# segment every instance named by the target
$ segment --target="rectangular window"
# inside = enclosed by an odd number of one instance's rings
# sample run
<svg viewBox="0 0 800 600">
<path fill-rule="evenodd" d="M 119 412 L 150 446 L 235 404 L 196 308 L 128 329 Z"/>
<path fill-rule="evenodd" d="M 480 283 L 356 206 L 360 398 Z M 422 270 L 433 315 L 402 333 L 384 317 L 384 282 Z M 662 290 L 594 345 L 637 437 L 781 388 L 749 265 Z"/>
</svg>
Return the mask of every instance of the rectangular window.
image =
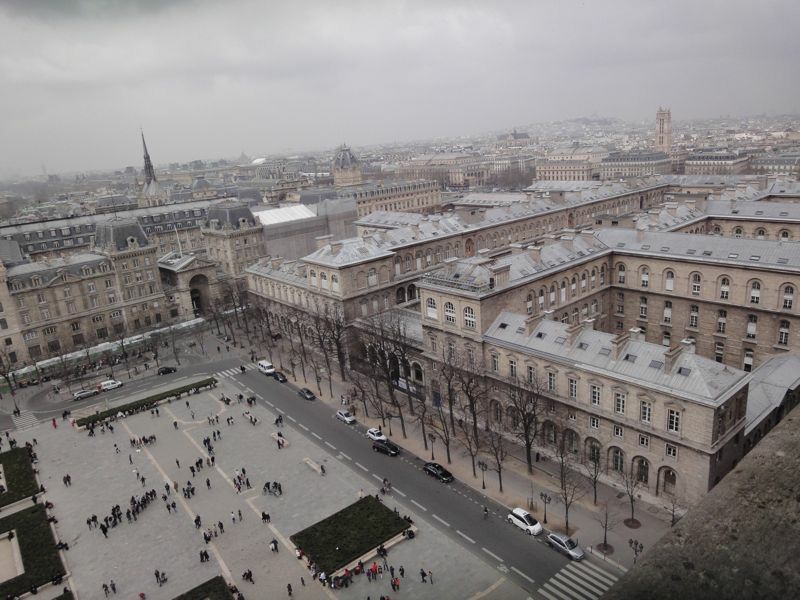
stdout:
<svg viewBox="0 0 800 600">
<path fill-rule="evenodd" d="M 577 399 L 577 392 L 578 384 L 577 380 L 571 378 L 568 379 L 569 395 L 570 399 L 575 400 Z"/>
<path fill-rule="evenodd" d="M 649 448 L 650 443 L 650 439 L 648 435 L 640 434 L 639 437 L 639 445 L 644 448 Z"/>
<path fill-rule="evenodd" d="M 599 419 L 596 417 L 590 417 L 590 427 L 593 429 L 598 429 L 599 427 Z"/>
<path fill-rule="evenodd" d="M 614 425 L 613 430 L 614 437 L 621 438 L 623 438 L 623 433 L 624 435 L 623 429 L 622 427 L 618 425 Z"/>
<path fill-rule="evenodd" d="M 667 443 L 665 446 L 665 453 L 667 457 L 672 458 L 677 458 L 677 446 L 672 444 Z"/>
<path fill-rule="evenodd" d="M 641 297 L 640 300 L 640 310 L 639 314 L 640 318 L 646 319 L 648 314 L 647 311 L 648 311 L 647 304 L 647 298 L 645 297 Z"/>
<path fill-rule="evenodd" d="M 492 354 L 491 357 L 492 370 L 495 372 L 499 372 L 499 357 L 500 356 Z"/>
<path fill-rule="evenodd" d="M 652 406 L 649 402 L 641 401 L 640 406 L 640 420 L 645 423 L 651 423 L 652 413 Z"/>
<path fill-rule="evenodd" d="M 615 392 L 615 412 L 620 414 L 624 414 L 625 410 L 626 394 L 621 392 Z"/>
<path fill-rule="evenodd" d="M 749 339 L 755 339 L 757 331 L 757 317 L 754 315 L 749 315 L 746 332 L 746 337 Z"/>
<path fill-rule="evenodd" d="M 527 367 L 527 378 L 529 383 L 533 383 L 535 376 L 535 371 L 533 366 L 529 365 Z"/>
<path fill-rule="evenodd" d="M 675 433 L 680 433 L 680 415 L 679 411 L 672 409 L 668 409 L 668 416 L 667 427 L 668 431 Z"/>
<path fill-rule="evenodd" d="M 553 392 L 557 391 L 556 390 L 556 374 L 551 372 L 549 373 L 548 374 L 548 391 Z"/>
<path fill-rule="evenodd" d="M 600 404 L 601 392 L 600 386 L 595 385 L 591 385 L 591 403 L 596 406 Z"/>
<path fill-rule="evenodd" d="M 517 372 L 517 365 L 515 360 L 511 359 L 509 359 L 509 376 L 513 378 L 516 378 Z"/>
<path fill-rule="evenodd" d="M 92 293 L 96 291 L 96 286 L 94 282 L 91 282 L 87 283 L 87 289 L 89 293 Z"/>
</svg>

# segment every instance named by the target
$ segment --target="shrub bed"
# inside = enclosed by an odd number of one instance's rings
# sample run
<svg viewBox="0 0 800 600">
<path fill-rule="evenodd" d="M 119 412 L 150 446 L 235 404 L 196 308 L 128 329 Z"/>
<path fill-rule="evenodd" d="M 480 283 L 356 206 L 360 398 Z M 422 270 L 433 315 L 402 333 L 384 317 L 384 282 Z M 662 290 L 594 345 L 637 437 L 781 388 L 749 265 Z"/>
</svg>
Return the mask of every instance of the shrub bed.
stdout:
<svg viewBox="0 0 800 600">
<path fill-rule="evenodd" d="M 65 591 L 60 595 L 53 599 L 54 600 L 74 600 L 74 596 L 71 591 L 67 590 L 68 591 Z"/>
<path fill-rule="evenodd" d="M 36 481 L 32 465 L 26 447 L 12 449 L 6 452 L 0 453 L 0 464 L 2 464 L 4 475 L 4 481 L 7 491 L 0 495 L 0 508 L 25 498 L 29 498 L 39 491 L 39 486 Z"/>
<path fill-rule="evenodd" d="M 37 587 L 51 582 L 56 576 L 65 574 L 45 510 L 44 505 L 39 504 L 0 519 L 0 535 L 11 530 L 15 530 L 24 569 L 24 573 L 0 584 L 0 597 L 4 598 L 17 596 L 29 592 L 33 586 Z"/>
<path fill-rule="evenodd" d="M 353 504 L 302 531 L 289 537 L 323 572 L 332 573 L 387 541 L 409 527 L 410 524 L 384 505 L 373 496 L 366 496 Z"/>
<path fill-rule="evenodd" d="M 114 417 L 121 412 L 124 414 L 132 414 L 146 410 L 154 406 L 165 399 L 173 397 L 189 392 L 195 388 L 212 387 L 218 382 L 215 378 L 211 377 L 199 381 L 181 386 L 173 389 L 158 393 L 148 397 L 78 419 L 75 423 L 80 427 Z"/>
<path fill-rule="evenodd" d="M 232 600 L 234 597 L 230 591 L 226 582 L 221 576 L 217 576 L 173 599 L 176 600 Z"/>
</svg>

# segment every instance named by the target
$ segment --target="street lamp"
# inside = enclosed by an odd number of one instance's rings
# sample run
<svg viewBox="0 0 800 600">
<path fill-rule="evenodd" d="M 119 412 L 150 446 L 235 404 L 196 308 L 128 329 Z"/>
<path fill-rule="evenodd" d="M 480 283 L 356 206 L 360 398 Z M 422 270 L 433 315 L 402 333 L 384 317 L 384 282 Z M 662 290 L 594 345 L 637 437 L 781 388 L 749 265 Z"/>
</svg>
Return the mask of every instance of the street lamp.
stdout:
<svg viewBox="0 0 800 600">
<path fill-rule="evenodd" d="M 639 540 L 633 539 L 629 539 L 629 545 L 632 550 L 634 554 L 634 566 L 639 555 L 643 550 L 643 544 L 638 541 Z"/>
<path fill-rule="evenodd" d="M 389 435 L 391 438 L 392 434 L 392 430 L 391 423 L 394 416 L 395 415 L 389 414 L 387 415 L 389 430 Z"/>
<path fill-rule="evenodd" d="M 485 481 L 485 473 L 488 469 L 488 465 L 486 462 L 482 461 L 478 461 L 477 465 L 480 470 L 481 470 L 482 474 L 482 489 L 486 490 Z"/>
<path fill-rule="evenodd" d="M 544 505 L 544 514 L 543 523 L 547 525 L 547 505 L 552 502 L 552 497 L 544 492 L 540 492 L 540 498 Z"/>
<path fill-rule="evenodd" d="M 436 437 L 434 434 L 430 433 L 427 435 L 431 445 L 431 461 L 435 461 L 434 452 L 434 444 Z"/>
</svg>

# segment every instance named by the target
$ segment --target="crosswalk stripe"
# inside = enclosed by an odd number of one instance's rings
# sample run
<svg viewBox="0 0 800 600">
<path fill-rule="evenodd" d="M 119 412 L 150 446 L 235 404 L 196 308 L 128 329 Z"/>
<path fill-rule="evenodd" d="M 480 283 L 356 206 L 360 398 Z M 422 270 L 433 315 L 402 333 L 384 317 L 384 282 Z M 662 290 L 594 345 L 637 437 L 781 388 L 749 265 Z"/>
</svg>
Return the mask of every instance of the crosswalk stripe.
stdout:
<svg viewBox="0 0 800 600">
<path fill-rule="evenodd" d="M 588 590 L 596 592 L 600 594 L 607 590 L 610 585 L 604 581 L 588 578 L 580 571 L 571 569 L 572 565 L 569 565 L 568 567 L 559 571 L 564 575 L 576 579 L 580 585 L 584 585 Z"/>
<path fill-rule="evenodd" d="M 578 590 L 582 593 L 590 597 L 596 599 L 601 595 L 586 584 L 579 580 L 573 575 L 568 574 L 564 569 L 555 575 L 556 578 L 563 583 Z"/>
<path fill-rule="evenodd" d="M 551 585 L 552 579 L 542 587 L 545 588 L 551 593 L 556 595 L 565 600 L 574 600 L 574 597 L 566 595 Z"/>
<path fill-rule="evenodd" d="M 565 591 L 565 593 L 570 594 L 570 598 L 576 598 L 582 600 L 588 599 L 593 600 L 595 597 L 591 595 L 579 588 L 571 586 L 571 582 L 559 580 L 560 573 L 557 573 L 554 577 L 550 579 L 548 583 Z"/>
<path fill-rule="evenodd" d="M 540 594 L 549 600 L 558 600 L 558 598 L 557 598 L 542 588 L 540 588 L 536 591 Z"/>
<path fill-rule="evenodd" d="M 581 569 L 586 569 L 588 573 L 598 576 L 603 577 L 611 581 L 611 585 L 619 579 L 612 574 L 584 560 L 580 564 L 575 567 Z"/>
<path fill-rule="evenodd" d="M 12 420 L 15 426 L 18 430 L 26 429 L 34 427 L 39 424 L 39 420 L 32 412 L 26 411 L 22 411 L 19 416 L 12 416 Z"/>
</svg>

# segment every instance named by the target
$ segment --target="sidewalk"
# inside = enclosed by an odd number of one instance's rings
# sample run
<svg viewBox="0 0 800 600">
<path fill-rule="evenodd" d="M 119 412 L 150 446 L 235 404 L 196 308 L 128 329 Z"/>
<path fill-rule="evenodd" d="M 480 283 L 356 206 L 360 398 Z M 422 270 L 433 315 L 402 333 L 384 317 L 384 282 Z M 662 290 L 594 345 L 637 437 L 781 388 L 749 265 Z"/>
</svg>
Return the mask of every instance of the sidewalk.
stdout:
<svg viewBox="0 0 800 600">
<path fill-rule="evenodd" d="M 634 557 L 628 542 L 634 538 L 643 544 L 645 552 L 670 529 L 671 516 L 666 507 L 648 503 L 644 496 L 635 503 L 635 516 L 641 525 L 637 528 L 630 528 L 622 522 L 631 515 L 628 495 L 602 481 L 598 482 L 598 506 L 592 506 L 593 492 L 587 479 L 586 493 L 581 499 L 574 502 L 570 509 L 570 535 L 586 549 L 599 558 L 627 569 L 633 565 Z M 486 489 L 482 489 L 482 473 L 477 469 L 477 478 L 473 477 L 470 456 L 456 440 L 451 441 L 451 464 L 446 464 L 446 451 L 438 439 L 433 450 L 437 461 L 446 465 L 456 478 L 502 506 L 495 511 L 497 517 L 505 519 L 505 510 L 515 507 L 524 507 L 540 520 L 544 521 L 544 507 L 539 493 L 547 493 L 552 499 L 547 509 L 547 529 L 564 532 L 564 509 L 559 497 L 558 465 L 551 457 L 533 464 L 533 475 L 528 475 L 523 446 L 509 442 L 509 455 L 503 465 L 503 493 L 499 492 L 497 473 L 491 469 L 494 460 L 488 456 L 481 457 L 490 467 L 485 474 Z M 393 419 L 391 439 L 407 451 L 428 461 L 431 453 L 430 445 L 424 443 L 420 425 L 414 422 L 406 407 L 404 414 L 407 438 L 402 437 L 399 421 Z M 304 381 L 299 366 L 295 368 L 296 380 L 291 377 L 288 358 L 280 354 L 280 346 L 273 349 L 273 361 L 277 368 L 282 369 L 292 382 L 319 392 L 311 369 L 306 369 L 307 381 Z M 341 395 L 347 396 L 351 386 L 340 380 L 335 371 L 332 383 L 333 395 L 329 393 L 327 380 L 321 383 L 321 399 L 330 405 L 332 410 L 339 408 Z M 606 556 L 594 548 L 603 542 L 603 528 L 599 521 L 601 508 L 606 502 L 609 507 L 612 525 L 608 530 L 608 542 L 612 549 Z M 259 359 L 266 356 L 265 350 L 257 345 L 249 346 L 245 335 L 239 336 L 237 331 L 237 340 L 245 347 L 231 350 L 239 352 L 245 361 L 249 361 L 253 351 Z M 356 403 L 354 412 L 358 420 L 367 427 L 376 427 L 381 423 L 379 418 L 363 417 L 363 405 Z M 539 451 L 544 458 L 550 451 L 534 446 L 533 452 Z M 400 403 L 407 399 L 402 391 L 398 391 Z M 389 427 L 383 425 L 384 434 L 389 434 Z"/>
</svg>

